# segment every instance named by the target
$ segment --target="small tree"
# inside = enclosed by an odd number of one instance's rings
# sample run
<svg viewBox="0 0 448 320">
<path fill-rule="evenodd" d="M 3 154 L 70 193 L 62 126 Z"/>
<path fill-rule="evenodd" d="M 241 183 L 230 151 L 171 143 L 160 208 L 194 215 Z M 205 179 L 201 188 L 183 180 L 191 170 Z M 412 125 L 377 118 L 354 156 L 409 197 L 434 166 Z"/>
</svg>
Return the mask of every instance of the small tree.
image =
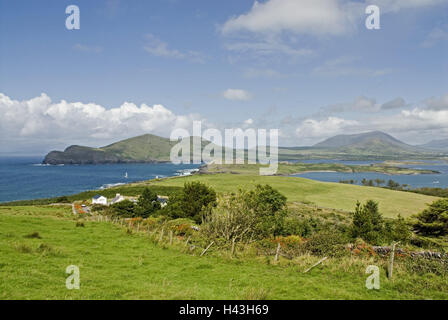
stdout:
<svg viewBox="0 0 448 320">
<path fill-rule="evenodd" d="M 368 242 L 373 244 L 377 244 L 380 242 L 384 232 L 384 222 L 381 214 L 378 209 L 378 203 L 371 200 L 369 200 L 363 205 L 359 202 L 357 202 L 355 210 L 353 214 L 353 218 L 351 227 L 351 231 L 352 237 L 357 238 L 361 238 Z"/>
<path fill-rule="evenodd" d="M 254 190 L 250 191 L 245 198 L 248 207 L 252 209 L 258 220 L 258 230 L 261 234 L 268 235 L 278 235 L 282 232 L 284 220 L 286 215 L 286 204 L 287 198 L 269 185 L 257 185 Z"/>
<path fill-rule="evenodd" d="M 448 234 L 448 199 L 443 199 L 434 202 L 426 209 L 416 216 L 417 221 L 414 225 L 416 232 L 423 235 L 434 236 L 443 236 Z"/>
<path fill-rule="evenodd" d="M 112 210 L 115 215 L 126 217 L 132 217 L 134 216 L 134 212 L 135 206 L 133 202 L 129 200 L 126 200 L 116 203 L 111 206 Z"/>
<path fill-rule="evenodd" d="M 216 192 L 210 187 L 199 182 L 193 182 L 189 183 L 185 183 L 183 190 L 179 193 L 170 197 L 168 204 L 163 210 L 164 214 L 174 219 L 179 218 L 188 218 L 192 219 L 197 223 L 201 223 L 205 212 L 211 208 L 216 206 Z"/>
<path fill-rule="evenodd" d="M 161 205 L 159 201 L 158 202 L 158 197 L 156 193 L 154 192 L 149 188 L 145 188 L 142 193 L 138 200 L 135 210 L 135 216 L 146 218 L 153 214 L 157 211 L 161 209 Z"/>
<path fill-rule="evenodd" d="M 237 195 L 233 195 L 220 199 L 216 208 L 215 208 L 205 217 L 203 226 L 201 230 L 207 237 L 217 240 L 221 239 L 227 242 L 241 242 L 248 241 L 253 238 L 256 230 L 257 218 L 253 211 L 247 204 L 248 203 L 244 200 L 248 193 L 240 190 Z"/>
<path fill-rule="evenodd" d="M 409 241 L 411 238 L 412 233 L 410 229 L 410 227 L 404 218 L 399 214 L 397 218 L 398 219 L 391 220 L 386 222 L 385 226 L 386 232 L 391 241 L 400 241 L 401 243 L 405 243 Z"/>
</svg>

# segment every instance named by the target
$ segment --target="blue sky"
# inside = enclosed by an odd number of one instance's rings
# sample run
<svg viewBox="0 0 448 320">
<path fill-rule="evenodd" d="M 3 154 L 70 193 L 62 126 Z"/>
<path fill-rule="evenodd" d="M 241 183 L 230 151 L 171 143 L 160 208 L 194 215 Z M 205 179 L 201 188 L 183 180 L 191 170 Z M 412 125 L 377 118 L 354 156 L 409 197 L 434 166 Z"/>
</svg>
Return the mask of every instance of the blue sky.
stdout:
<svg viewBox="0 0 448 320">
<path fill-rule="evenodd" d="M 38 1 L 0 0 L 0 108 L 4 116 L 0 123 L 2 153 L 26 151 L 43 153 L 75 142 L 94 146 L 146 132 L 169 136 L 169 132 L 177 126 L 188 127 L 193 119 L 202 119 L 207 127 L 227 128 L 234 127 L 280 128 L 282 145 L 305 145 L 314 143 L 334 134 L 383 130 L 410 143 L 421 143 L 436 138 L 448 138 L 448 0 L 265 0 L 254 6 L 254 0 L 172 0 L 130 1 L 110 0 L 80 1 L 44 0 Z M 365 26 L 365 7 L 369 4 L 377 4 L 381 11 L 381 30 L 367 30 Z M 81 30 L 66 30 L 65 25 L 65 8 L 72 3 L 80 7 Z M 123 107 L 126 101 L 132 106 Z"/>
</svg>

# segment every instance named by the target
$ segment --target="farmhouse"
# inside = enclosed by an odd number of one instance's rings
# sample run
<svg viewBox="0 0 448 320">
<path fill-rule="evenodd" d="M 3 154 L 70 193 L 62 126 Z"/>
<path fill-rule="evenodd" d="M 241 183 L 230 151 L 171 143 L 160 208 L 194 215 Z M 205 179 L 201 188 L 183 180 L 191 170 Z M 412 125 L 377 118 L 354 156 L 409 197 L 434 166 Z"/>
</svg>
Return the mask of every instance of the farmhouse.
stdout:
<svg viewBox="0 0 448 320">
<path fill-rule="evenodd" d="M 162 208 L 166 206 L 167 204 L 167 200 L 169 200 L 165 197 L 159 196 L 158 195 L 157 200 L 161 205 Z"/>
<path fill-rule="evenodd" d="M 118 192 L 115 197 L 110 201 L 110 204 L 113 204 L 118 203 L 125 200 L 125 199 L 122 195 L 121 196 Z"/>
<path fill-rule="evenodd" d="M 92 204 L 108 205 L 107 204 L 107 198 L 103 196 L 99 195 L 95 195 L 92 199 Z"/>
</svg>

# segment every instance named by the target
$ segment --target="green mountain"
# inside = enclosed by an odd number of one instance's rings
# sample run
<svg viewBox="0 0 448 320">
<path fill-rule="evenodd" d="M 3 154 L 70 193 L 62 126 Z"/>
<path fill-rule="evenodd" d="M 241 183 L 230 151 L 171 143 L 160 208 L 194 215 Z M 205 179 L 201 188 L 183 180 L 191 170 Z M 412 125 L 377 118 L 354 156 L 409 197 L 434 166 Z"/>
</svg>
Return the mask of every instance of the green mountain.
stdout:
<svg viewBox="0 0 448 320">
<path fill-rule="evenodd" d="M 53 151 L 47 154 L 43 161 L 44 164 L 88 164 L 111 163 L 139 163 L 166 162 L 170 161 L 170 154 L 172 147 L 178 143 L 169 139 L 150 134 L 140 136 L 120 141 L 104 147 L 96 148 L 81 146 L 71 146 L 63 151 Z M 202 148 L 211 142 L 202 140 Z M 190 137 L 190 142 L 193 142 L 193 139 L 201 139 Z"/>
<path fill-rule="evenodd" d="M 394 159 L 417 158 L 430 158 L 440 156 L 436 152 L 407 144 L 383 132 L 376 131 L 366 133 L 347 135 L 338 135 L 325 140 L 311 147 L 291 148 L 281 148 L 281 158 L 286 159 L 316 158 L 345 159 L 354 159 L 358 160 L 367 159 Z"/>
</svg>

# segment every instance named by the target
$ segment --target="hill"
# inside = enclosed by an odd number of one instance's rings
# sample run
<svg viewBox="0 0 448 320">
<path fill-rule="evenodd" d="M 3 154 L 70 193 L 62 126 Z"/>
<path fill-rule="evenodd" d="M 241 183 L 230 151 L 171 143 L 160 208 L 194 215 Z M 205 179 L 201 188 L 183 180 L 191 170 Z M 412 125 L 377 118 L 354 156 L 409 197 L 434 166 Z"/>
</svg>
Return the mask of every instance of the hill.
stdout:
<svg viewBox="0 0 448 320">
<path fill-rule="evenodd" d="M 150 134 L 146 134 L 140 136 L 120 141 L 104 147 L 96 148 L 81 146 L 71 146 L 63 151 L 53 151 L 47 154 L 43 160 L 43 164 L 50 164 L 54 165 L 61 164 L 88 164 L 111 163 L 143 163 L 166 162 L 170 161 L 170 152 L 172 147 L 178 143 L 169 139 Z M 202 139 L 202 147 L 210 143 Z M 200 139 L 190 137 L 191 143 L 193 139 Z"/>
<path fill-rule="evenodd" d="M 347 135 L 339 135 L 327 139 L 308 148 L 281 148 L 282 159 L 308 158 L 359 159 L 366 159 L 367 160 L 378 159 L 429 158 L 436 157 L 439 155 L 434 151 L 407 144 L 395 138 L 390 135 L 380 131 L 375 131 L 366 133 Z"/>
<path fill-rule="evenodd" d="M 444 139 L 440 140 L 433 140 L 425 144 L 419 145 L 419 147 L 432 150 L 443 151 L 447 151 L 448 153 L 448 139 Z"/>
</svg>

